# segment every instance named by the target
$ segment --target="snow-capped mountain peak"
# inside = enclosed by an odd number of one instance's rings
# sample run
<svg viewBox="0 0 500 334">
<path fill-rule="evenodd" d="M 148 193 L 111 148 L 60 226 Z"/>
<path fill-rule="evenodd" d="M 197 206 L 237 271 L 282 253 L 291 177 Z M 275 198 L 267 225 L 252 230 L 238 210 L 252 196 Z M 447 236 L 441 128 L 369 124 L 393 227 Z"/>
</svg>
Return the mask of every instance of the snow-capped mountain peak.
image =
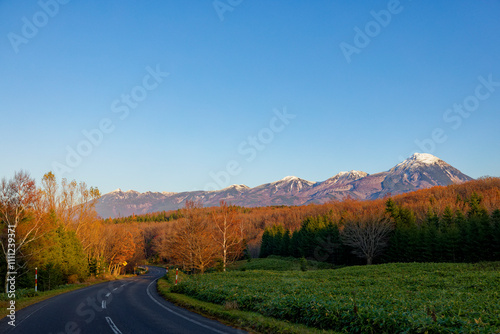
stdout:
<svg viewBox="0 0 500 334">
<path fill-rule="evenodd" d="M 278 181 L 290 181 L 299 180 L 299 178 L 295 176 L 287 176 L 285 177 Z"/>
<path fill-rule="evenodd" d="M 101 217 L 113 217 L 152 212 L 163 210 L 175 210 L 184 206 L 186 200 L 199 201 L 205 206 L 216 206 L 223 200 L 234 205 L 251 207 L 269 205 L 301 205 L 311 203 L 323 203 L 333 200 L 342 200 L 346 198 L 363 199 L 370 199 L 381 198 L 389 194 L 398 194 L 439 185 L 446 185 L 468 181 L 469 177 L 440 159 L 430 154 L 422 153 L 415 153 L 403 162 L 386 171 L 368 175 L 364 172 L 354 170 L 341 172 L 325 181 L 321 182 L 311 182 L 295 176 L 288 176 L 278 181 L 268 183 L 252 188 L 242 185 L 232 185 L 224 189 L 215 191 L 197 191 L 174 193 L 165 192 L 161 193 L 149 192 L 141 193 L 131 190 L 124 192 L 118 189 L 101 197 L 96 207 Z"/>
<path fill-rule="evenodd" d="M 391 170 L 404 170 L 436 165 L 442 166 L 449 165 L 439 158 L 431 154 L 425 153 L 414 153 L 413 155 L 402 162 L 393 167 Z"/>
<path fill-rule="evenodd" d="M 427 153 L 414 153 L 408 160 L 416 161 L 421 162 L 427 164 L 433 164 L 438 162 L 442 160 L 435 156 L 431 154 Z"/>
<path fill-rule="evenodd" d="M 277 181 L 275 181 L 270 184 L 275 185 L 282 184 L 295 183 L 300 185 L 303 184 L 309 186 L 310 186 L 316 183 L 317 182 L 310 181 L 294 176 L 287 176 Z"/>
<path fill-rule="evenodd" d="M 368 173 L 361 171 L 352 170 L 350 171 L 342 171 L 338 173 L 334 176 L 326 180 L 330 183 L 336 183 L 343 182 L 347 181 L 347 182 L 356 180 L 367 176 L 369 174 Z"/>
<path fill-rule="evenodd" d="M 232 185 L 227 187 L 219 191 L 233 190 L 242 191 L 243 191 L 251 188 L 243 184 L 234 184 Z"/>
<path fill-rule="evenodd" d="M 415 153 L 412 156 L 390 169 L 382 184 L 384 190 L 382 192 L 389 193 L 388 189 L 392 189 L 391 193 L 400 192 L 412 191 L 417 189 L 426 188 L 437 185 L 448 185 L 454 183 L 461 183 L 472 179 L 444 161 L 428 153 Z"/>
</svg>

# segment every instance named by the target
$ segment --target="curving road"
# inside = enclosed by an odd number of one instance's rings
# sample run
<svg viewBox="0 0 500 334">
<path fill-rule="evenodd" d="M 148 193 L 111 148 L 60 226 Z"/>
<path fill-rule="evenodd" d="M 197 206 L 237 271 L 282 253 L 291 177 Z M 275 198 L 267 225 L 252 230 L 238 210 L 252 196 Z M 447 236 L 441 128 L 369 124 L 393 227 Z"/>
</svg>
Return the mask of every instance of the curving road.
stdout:
<svg viewBox="0 0 500 334">
<path fill-rule="evenodd" d="M 0 333 L 50 333 L 54 334 L 107 333 L 115 334 L 138 333 L 200 333 L 207 334 L 216 333 L 223 334 L 245 333 L 244 331 L 228 327 L 216 321 L 208 319 L 167 302 L 156 291 L 156 280 L 165 274 L 165 269 L 150 266 L 148 274 L 126 279 L 104 283 L 69 292 L 30 306 L 16 312 L 15 328 L 8 324 L 9 318 L 0 319 Z"/>
</svg>

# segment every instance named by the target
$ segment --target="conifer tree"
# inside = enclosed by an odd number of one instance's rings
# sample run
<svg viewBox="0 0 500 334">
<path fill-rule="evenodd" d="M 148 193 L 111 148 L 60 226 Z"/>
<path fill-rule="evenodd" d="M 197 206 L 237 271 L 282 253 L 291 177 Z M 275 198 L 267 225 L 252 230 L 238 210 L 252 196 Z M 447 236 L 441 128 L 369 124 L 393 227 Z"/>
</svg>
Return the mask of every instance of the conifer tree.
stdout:
<svg viewBox="0 0 500 334">
<path fill-rule="evenodd" d="M 492 251 L 492 257 L 494 261 L 499 261 L 500 259 L 500 209 L 496 209 L 492 214 L 491 216 L 492 228 L 492 240 L 493 244 Z"/>
</svg>

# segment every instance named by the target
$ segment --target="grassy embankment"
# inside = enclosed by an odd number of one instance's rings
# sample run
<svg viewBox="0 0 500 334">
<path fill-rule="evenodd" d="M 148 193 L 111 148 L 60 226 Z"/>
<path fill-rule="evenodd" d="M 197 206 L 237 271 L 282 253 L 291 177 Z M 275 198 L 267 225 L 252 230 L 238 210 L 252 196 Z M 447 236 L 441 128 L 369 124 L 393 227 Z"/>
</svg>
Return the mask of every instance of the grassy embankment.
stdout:
<svg viewBox="0 0 500 334">
<path fill-rule="evenodd" d="M 333 270 L 316 270 L 300 271 L 296 261 L 280 260 L 275 258 L 254 260 L 242 263 L 226 273 L 213 273 L 192 277 L 182 276 L 179 285 L 172 287 L 167 280 L 160 280 L 159 288 L 170 300 L 254 332 L 307 332 L 308 328 L 353 333 L 392 333 L 396 332 L 417 333 L 500 333 L 500 262 L 471 264 L 423 263 L 388 264 L 368 266 L 349 267 Z M 301 325 L 295 329 L 289 327 Z"/>
</svg>

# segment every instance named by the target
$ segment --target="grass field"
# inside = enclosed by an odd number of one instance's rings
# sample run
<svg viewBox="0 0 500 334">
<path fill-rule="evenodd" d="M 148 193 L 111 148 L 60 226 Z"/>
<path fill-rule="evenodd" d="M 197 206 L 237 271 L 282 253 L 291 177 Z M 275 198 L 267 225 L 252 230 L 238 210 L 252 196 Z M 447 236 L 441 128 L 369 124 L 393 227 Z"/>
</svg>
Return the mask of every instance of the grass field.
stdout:
<svg viewBox="0 0 500 334">
<path fill-rule="evenodd" d="M 158 281 L 157 289 L 164 298 L 177 305 L 203 315 L 207 317 L 216 319 L 221 322 L 233 327 L 242 329 L 251 333 L 294 334 L 340 334 L 337 332 L 317 329 L 298 324 L 280 320 L 254 312 L 240 310 L 231 303 L 220 305 L 208 302 L 201 301 L 186 295 L 171 292 L 173 280 L 163 278 Z"/>
<path fill-rule="evenodd" d="M 255 312 L 264 316 L 301 324 L 311 327 L 349 333 L 500 333 L 500 262 L 493 263 L 459 264 L 414 263 L 348 267 L 332 270 L 253 270 L 246 268 L 225 273 L 215 273 L 185 278 L 172 290 L 201 300 L 221 305 L 231 305 L 239 310 Z M 268 268 L 280 264 L 279 259 L 269 259 L 275 263 L 264 260 L 255 261 L 254 267 Z"/>
<path fill-rule="evenodd" d="M 304 264 L 307 270 L 330 269 L 336 268 L 335 266 L 329 263 L 300 259 L 289 257 L 285 258 L 277 256 L 272 255 L 266 258 L 257 258 L 250 261 L 239 261 L 229 266 L 228 269 L 232 271 L 237 270 L 243 271 L 248 270 L 263 270 L 282 271 L 286 271 L 301 270 L 301 262 L 304 261 L 303 266 Z"/>
</svg>

